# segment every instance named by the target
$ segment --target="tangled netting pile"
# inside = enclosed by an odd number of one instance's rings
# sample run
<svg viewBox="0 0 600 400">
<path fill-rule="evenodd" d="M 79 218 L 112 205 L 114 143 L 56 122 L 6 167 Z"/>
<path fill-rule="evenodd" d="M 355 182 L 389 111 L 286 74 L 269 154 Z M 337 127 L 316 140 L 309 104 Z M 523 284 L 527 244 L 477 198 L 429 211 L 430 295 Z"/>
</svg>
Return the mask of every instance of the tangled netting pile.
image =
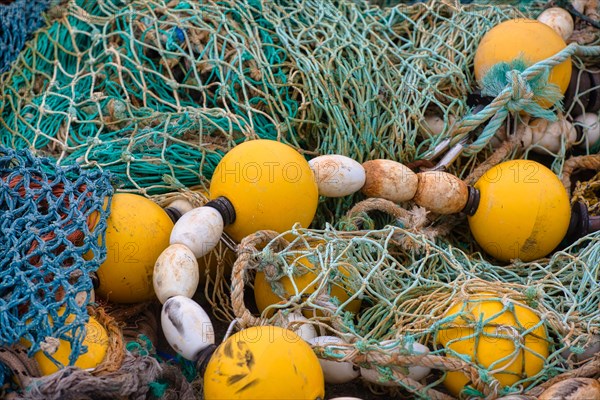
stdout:
<svg viewBox="0 0 600 400">
<path fill-rule="evenodd" d="M 541 386 L 555 376 L 572 370 L 580 360 L 577 355 L 597 339 L 600 326 L 600 291 L 598 285 L 600 250 L 597 236 L 586 237 L 567 250 L 555 253 L 549 260 L 500 266 L 488 262 L 479 254 L 470 254 L 445 242 L 427 239 L 426 232 L 416 229 L 405 229 L 389 225 L 383 229 L 346 232 L 329 227 L 325 230 L 294 230 L 286 233 L 290 243 L 281 237 L 264 232 L 245 238 L 232 274 L 234 310 L 241 324 L 245 326 L 279 322 L 291 311 L 303 311 L 314 327 L 343 338 L 350 344 L 322 346 L 319 356 L 333 360 L 347 360 L 381 372 L 381 382 L 393 381 L 404 390 L 424 399 L 450 399 L 438 386 L 448 371 L 461 371 L 470 377 L 472 389 L 468 393 L 476 398 L 492 398 L 521 391 L 536 396 L 540 394 Z M 536 350 L 526 349 L 532 342 L 521 339 L 528 334 L 535 335 L 550 347 L 549 357 L 538 356 L 543 362 L 543 369 L 530 376 L 515 375 L 512 385 L 499 387 L 492 374 L 503 370 L 504 364 L 515 357 L 531 356 Z M 244 303 L 244 285 L 250 285 L 255 270 L 264 273 L 276 293 L 288 298 L 265 309 L 261 317 L 250 312 Z M 405 375 L 408 366 L 430 366 L 434 372 L 426 383 L 413 381 Z M 444 335 L 451 335 L 457 344 L 469 342 L 474 354 L 466 356 L 443 347 Z M 473 320 L 470 312 L 493 300 L 497 305 L 479 320 Z M 427 345 L 432 350 L 427 357 L 418 357 L 409 344 L 416 342 Z M 505 351 L 513 349 L 494 365 L 483 365 L 490 352 Z M 348 311 L 357 300 L 362 302 L 361 311 L 356 315 Z M 489 327 L 512 320 L 517 322 L 513 328 Z M 520 374 L 521 370 L 511 368 L 505 374 Z M 340 288 L 349 295 L 340 299 Z M 479 338 L 488 344 L 473 345 Z M 600 373 L 597 364 L 591 375 Z M 462 305 L 447 313 L 457 302 Z M 536 314 L 539 320 L 524 316 Z M 269 312 L 280 310 L 269 318 Z"/>
<path fill-rule="evenodd" d="M 425 112 L 458 119 L 468 112 L 467 95 L 475 87 L 471 69 L 475 46 L 483 34 L 501 21 L 525 14 L 513 6 L 471 5 L 465 8 L 441 2 L 381 8 L 363 2 L 277 1 L 168 2 L 160 0 L 122 2 L 115 0 L 98 2 L 74 1 L 51 12 L 58 15 L 52 24 L 38 32 L 2 80 L 0 143 L 15 148 L 31 147 L 56 157 L 63 163 L 80 162 L 87 166 L 98 165 L 118 175 L 126 188 L 138 188 L 152 193 L 206 182 L 224 152 L 247 137 L 275 138 L 290 144 L 309 155 L 331 153 L 347 154 L 359 161 L 378 157 L 410 162 L 426 153 L 445 136 L 432 137 L 422 126 Z"/>
<path fill-rule="evenodd" d="M 0 151 L 11 169 L 1 179 L 3 226 L 32 210 L 41 224 L 36 231 L 10 228 L 14 235 L 0 240 L 13 240 L 19 252 L 0 265 L 0 298 L 12 311 L 0 314 L 0 346 L 23 336 L 38 346 L 50 329 L 47 315 L 62 323 L 56 311 L 65 301 L 70 312 L 78 313 L 72 302 L 77 291 L 91 287 L 87 273 L 97 268 L 105 250 L 95 245 L 104 228 L 102 202 L 111 192 L 106 176 L 97 171 L 110 172 L 119 188 L 168 200 L 169 193 L 206 188 L 221 157 L 239 142 L 258 137 L 286 142 L 307 156 L 337 153 L 361 162 L 383 157 L 408 164 L 425 161 L 439 144 L 450 138 L 452 144 L 474 133 L 475 140 L 448 170 L 469 182 L 493 153 L 491 134 L 509 119 L 507 101 L 514 108 L 527 93 L 516 86 L 495 94 L 500 100 L 474 116 L 472 95 L 479 88 L 472 71 L 475 49 L 485 33 L 500 22 L 517 17 L 536 17 L 547 2 L 538 1 L 475 2 L 439 1 L 400 3 L 393 1 L 258 1 L 72 0 L 48 10 L 46 26 L 38 30 L 0 80 L 0 145 L 13 149 L 29 149 L 58 161 L 65 169 L 12 150 Z M 320 297 L 322 290 L 307 297 L 298 296 L 275 308 L 320 309 L 309 323 L 325 328 L 326 324 L 350 342 L 345 348 L 323 348 L 322 357 L 350 359 L 358 364 L 376 366 L 386 379 L 394 379 L 405 390 L 423 398 L 447 398 L 437 388 L 446 371 L 462 369 L 470 372 L 474 396 L 494 396 L 518 390 L 522 382 L 532 395 L 553 377 L 578 367 L 576 355 L 600 333 L 598 281 L 600 258 L 597 235 L 592 234 L 547 259 L 498 267 L 478 252 L 464 223 L 452 217 L 430 220 L 387 218 L 343 219 L 360 195 L 322 201 L 313 229 L 293 232 L 298 238 L 289 245 L 262 233 L 243 242 L 233 273 L 231 307 L 217 308 L 229 291 L 223 261 L 234 256 L 222 245 L 216 276 L 206 276 L 206 294 L 222 318 L 237 316 L 243 326 L 263 323 L 244 306 L 244 289 L 250 287 L 255 269 L 266 273 L 276 292 L 278 278 L 294 275 L 293 260 L 304 254 L 316 267 L 316 280 L 344 285 L 364 306 L 356 317 Z M 545 326 L 551 350 L 541 372 L 500 390 L 489 370 L 444 352 L 435 344 L 450 304 L 482 289 L 521 303 L 541 319 L 534 329 Z M 576 42 L 596 49 L 567 48 L 580 74 L 598 70 L 600 34 L 584 32 Z M 425 384 L 408 380 L 400 371 L 411 363 L 425 363 L 438 372 Z M 557 152 L 545 152 L 543 161 L 559 174 L 570 151 L 565 142 Z M 412 358 L 401 349 L 414 340 L 435 350 L 426 358 Z M 512 145 L 500 158 L 528 157 L 534 154 Z M 570 117 L 583 93 L 577 93 L 562 115 Z M 438 134 L 425 121 L 432 115 L 443 121 Z M 23 281 L 49 286 L 40 295 Z M 70 240 L 73 232 L 84 232 L 84 243 Z M 21 169 L 36 167 L 35 171 L 14 181 Z M 599 149 L 579 146 L 579 154 L 594 154 Z M 84 262 L 83 254 L 91 249 L 97 257 Z M 484 320 L 467 329 L 481 333 Z M 22 193 L 41 191 L 33 202 Z M 515 312 L 506 301 L 501 312 Z M 74 322 L 79 328 L 84 314 L 80 312 Z M 99 218 L 95 228 L 88 222 L 93 215 Z M 259 251 L 258 240 L 272 243 Z M 380 343 L 389 339 L 396 341 L 384 349 Z M 26 268 L 27 274 L 14 274 L 17 268 Z M 548 112 L 560 115 L 560 106 Z M 523 75 L 535 77 L 529 68 Z M 340 265 L 348 272 L 339 276 Z"/>
<path fill-rule="evenodd" d="M 0 73 L 7 71 L 25 45 L 26 41 L 30 39 L 33 31 L 41 27 L 44 22 L 44 12 L 51 6 L 51 0 L 2 0 L 0 4 Z"/>
<path fill-rule="evenodd" d="M 39 350 L 42 343 L 48 338 L 63 339 L 72 344 L 74 351 L 72 362 L 80 350 L 88 315 L 85 305 L 89 302 L 89 295 L 83 297 L 78 305 L 76 298 L 77 293 L 85 294 L 93 288 L 90 272 L 97 270 L 105 255 L 106 250 L 99 241 L 105 230 L 108 212 L 104 205 L 105 199 L 109 200 L 113 190 L 107 174 L 97 170 L 84 170 L 76 165 L 61 168 L 52 159 L 35 157 L 28 150 L 17 151 L 0 146 L 0 249 L 0 346 L 8 346 L 24 340 L 31 344 L 30 355 Z"/>
</svg>

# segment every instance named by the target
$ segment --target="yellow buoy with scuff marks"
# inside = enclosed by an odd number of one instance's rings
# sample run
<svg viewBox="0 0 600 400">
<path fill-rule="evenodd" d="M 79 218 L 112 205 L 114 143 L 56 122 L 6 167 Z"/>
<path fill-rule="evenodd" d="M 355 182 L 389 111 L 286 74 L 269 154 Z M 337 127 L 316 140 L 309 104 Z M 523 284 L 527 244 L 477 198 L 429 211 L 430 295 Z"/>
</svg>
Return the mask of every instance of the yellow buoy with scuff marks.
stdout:
<svg viewBox="0 0 600 400">
<path fill-rule="evenodd" d="M 204 399 L 209 400 L 266 399 L 291 400 L 315 400 L 324 398 L 324 377 L 318 358 L 308 344 L 293 331 L 274 326 L 257 326 L 240 331 L 227 339 L 217 348 L 207 365 L 204 377 Z"/>
</svg>

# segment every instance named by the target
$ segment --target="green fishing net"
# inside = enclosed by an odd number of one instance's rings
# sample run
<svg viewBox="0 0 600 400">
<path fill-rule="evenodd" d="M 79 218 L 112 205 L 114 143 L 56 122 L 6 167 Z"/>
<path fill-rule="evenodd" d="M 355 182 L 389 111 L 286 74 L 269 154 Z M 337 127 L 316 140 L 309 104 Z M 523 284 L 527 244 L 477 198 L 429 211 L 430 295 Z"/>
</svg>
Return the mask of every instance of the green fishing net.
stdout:
<svg viewBox="0 0 600 400">
<path fill-rule="evenodd" d="M 295 147 L 308 158 L 323 154 L 343 154 L 360 162 L 380 158 L 432 166 L 432 151 L 447 139 L 453 144 L 473 133 L 475 141 L 447 170 L 469 182 L 498 148 L 491 138 L 497 127 L 516 132 L 518 117 L 505 112 L 505 103 L 474 116 L 473 94 L 480 88 L 473 75 L 473 58 L 481 37 L 500 22 L 517 17 L 536 18 L 547 2 L 472 2 L 444 1 L 414 2 L 342 0 L 260 1 L 71 0 L 48 11 L 48 25 L 37 31 L 0 82 L 0 145 L 16 149 L 29 149 L 65 164 L 110 171 L 120 189 L 153 196 L 207 186 L 219 159 L 237 143 L 254 138 L 276 139 Z M 322 316 L 313 316 L 310 323 L 334 331 L 350 342 L 342 356 L 366 367 L 378 368 L 387 380 L 396 380 L 402 389 L 422 398 L 444 398 L 439 388 L 445 373 L 455 367 L 471 371 L 473 397 L 518 391 L 524 383 L 534 394 L 540 383 L 576 367 L 576 356 L 598 332 L 598 249 L 596 235 L 591 235 L 546 260 L 498 266 L 478 252 L 464 221 L 446 216 L 420 225 L 425 228 L 415 232 L 415 220 L 406 222 L 380 215 L 358 221 L 342 218 L 361 195 L 338 199 L 322 199 L 312 230 L 302 231 L 300 237 L 312 237 L 323 245 L 300 250 L 289 246 L 249 251 L 257 258 L 248 271 L 271 268 L 271 282 L 294 271 L 289 265 L 298 251 L 312 257 L 319 279 L 349 285 L 365 306 L 359 315 L 346 314 L 338 299 L 319 299 L 321 291 L 279 307 L 320 309 Z M 527 307 L 547 330 L 550 353 L 541 372 L 518 379 L 512 387 L 498 388 L 488 368 L 458 357 L 455 365 L 434 339 L 445 323 L 453 322 L 442 315 L 454 300 L 488 289 Z M 432 351 L 429 365 L 436 371 L 426 382 L 416 383 L 403 378 L 402 370 L 380 346 L 383 340 L 396 340 L 395 350 L 414 340 L 428 344 Z M 558 151 L 541 153 L 512 147 L 499 158 L 538 158 L 559 174 L 565 158 L 573 152 L 592 155 L 598 149 L 583 145 L 572 151 L 563 140 Z M 581 73 L 597 70 L 598 50 L 570 52 Z M 228 288 L 221 268 L 217 278 L 206 276 L 207 282 L 218 287 L 208 299 L 216 305 Z M 598 33 L 583 27 L 576 43 L 588 46 L 600 44 Z M 234 314 L 255 324 L 239 307 L 239 297 L 232 297 L 232 309 L 222 310 L 222 318 Z M 345 278 L 334 272 L 340 264 L 354 266 Z M 511 302 L 504 301 L 501 312 L 514 313 Z M 469 328 L 482 334 L 485 320 Z M 576 107 L 572 105 L 561 111 L 568 119 Z M 323 355 L 340 358 L 330 348 Z M 431 127 L 431 118 L 438 118 L 438 128 Z M 231 283 L 239 294 L 240 279 Z M 561 115 L 560 106 L 551 110 L 552 115 Z M 510 87 L 497 95 L 507 96 Z"/>
</svg>

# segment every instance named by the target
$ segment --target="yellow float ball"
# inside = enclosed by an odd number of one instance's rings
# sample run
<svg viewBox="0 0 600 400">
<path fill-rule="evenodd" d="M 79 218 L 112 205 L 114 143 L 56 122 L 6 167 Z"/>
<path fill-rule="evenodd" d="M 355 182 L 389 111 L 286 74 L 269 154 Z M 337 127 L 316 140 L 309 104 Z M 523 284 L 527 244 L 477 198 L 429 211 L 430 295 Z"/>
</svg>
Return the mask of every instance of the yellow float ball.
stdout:
<svg viewBox="0 0 600 400">
<path fill-rule="evenodd" d="M 207 365 L 204 377 L 204 399 L 211 400 L 260 399 L 297 400 L 309 400 L 324 399 L 324 377 L 319 361 L 309 345 L 292 331 L 273 326 L 259 326 L 243 330 L 226 339 L 216 350 Z"/>
<path fill-rule="evenodd" d="M 307 257 L 300 257 L 291 266 L 298 275 L 294 275 L 293 282 L 286 275 L 279 280 L 283 290 L 283 297 L 274 292 L 271 284 L 267 279 L 265 273 L 262 271 L 257 272 L 254 283 L 254 290 L 255 300 L 258 308 L 261 313 L 269 306 L 286 301 L 291 297 L 301 293 L 305 299 L 320 288 L 321 283 L 325 276 L 319 277 L 320 272 Z M 336 298 L 340 304 L 344 303 L 350 298 L 353 293 L 349 272 L 345 267 L 340 267 L 334 279 L 327 284 L 325 292 L 331 298 Z M 360 309 L 362 303 L 360 299 L 352 300 L 344 309 L 347 311 L 357 314 Z M 314 316 L 314 310 L 303 310 L 304 317 L 310 318 Z M 317 316 L 323 313 L 317 312 Z"/>
<path fill-rule="evenodd" d="M 537 162 L 526 160 L 511 160 L 497 165 L 489 170 L 473 185 L 480 192 L 480 200 L 476 212 L 468 218 L 471 231 L 478 244 L 489 254 L 499 260 L 506 261 L 517 258 L 523 261 L 530 261 L 546 256 L 561 242 L 567 232 L 570 220 L 570 206 L 568 194 L 557 176 L 550 170 Z"/>
<path fill-rule="evenodd" d="M 87 347 L 87 352 L 79 355 L 74 364 L 77 367 L 83 369 L 95 368 L 103 361 L 108 349 L 108 335 L 106 330 L 95 318 L 90 317 L 88 322 L 85 326 L 86 334 L 82 344 Z M 39 351 L 34 354 L 34 358 L 37 362 L 42 375 L 49 375 L 58 371 L 59 367 L 45 355 L 43 351 Z M 51 356 L 65 366 L 69 364 L 69 358 L 71 354 L 71 345 L 67 340 L 59 339 L 59 344 L 55 352 Z M 71 322 L 74 318 L 68 317 L 67 322 Z"/>
<path fill-rule="evenodd" d="M 308 163 L 301 154 L 288 145 L 273 140 L 251 140 L 238 145 L 226 154 L 216 168 L 211 181 L 210 192 L 212 200 L 221 196 L 225 197 L 232 203 L 236 216 L 235 222 L 225 227 L 225 232 L 237 241 L 259 230 L 271 230 L 282 232 L 289 230 L 296 223 L 308 228 L 314 217 L 318 200 L 318 188 L 312 171 Z"/>
<path fill-rule="evenodd" d="M 447 356 L 454 357 L 453 352 L 469 357 L 474 364 L 489 371 L 496 371 L 492 375 L 502 386 L 510 386 L 521 380 L 537 375 L 543 368 L 549 353 L 548 336 L 545 327 L 534 312 L 512 300 L 510 307 L 505 307 L 500 300 L 491 299 L 500 297 L 489 293 L 480 293 L 469 297 L 466 301 L 457 303 L 450 307 L 444 316 L 444 320 L 450 318 L 447 324 L 442 325 L 436 336 L 436 342 L 447 348 Z M 471 382 L 467 375 L 458 371 L 448 371 L 443 383 L 454 396 L 459 397 L 459 393 Z"/>
<path fill-rule="evenodd" d="M 113 196 L 110 212 L 107 222 L 105 241 L 107 252 L 105 260 L 97 271 L 99 286 L 96 292 L 101 297 L 109 301 L 119 303 L 133 303 L 149 301 L 155 298 L 152 276 L 155 263 L 162 251 L 169 246 L 170 235 L 174 225 L 165 211 L 155 203 L 143 196 L 125 193 L 118 193 Z"/>
<path fill-rule="evenodd" d="M 474 61 L 474 70 L 476 78 L 479 82 L 492 66 L 501 62 L 510 62 L 522 56 L 527 65 L 533 65 L 554 55 L 566 47 L 564 40 L 549 26 L 536 20 L 528 19 L 513 19 L 501 23 L 493 28 L 484 35 L 477 48 Z M 552 68 L 549 77 L 549 83 L 557 85 L 561 93 L 565 93 L 570 81 L 572 66 L 570 58 Z M 552 106 L 546 101 L 541 101 L 538 103 L 544 107 Z"/>
</svg>

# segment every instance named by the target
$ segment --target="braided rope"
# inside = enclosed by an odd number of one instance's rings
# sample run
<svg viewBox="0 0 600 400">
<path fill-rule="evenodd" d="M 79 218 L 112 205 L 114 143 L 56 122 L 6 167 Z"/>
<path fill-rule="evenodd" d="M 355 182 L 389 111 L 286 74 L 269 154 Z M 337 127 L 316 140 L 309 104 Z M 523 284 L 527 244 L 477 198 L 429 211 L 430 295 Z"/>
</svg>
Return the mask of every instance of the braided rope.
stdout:
<svg viewBox="0 0 600 400">
<path fill-rule="evenodd" d="M 473 155 L 484 149 L 490 140 L 500 128 L 508 116 L 510 111 L 516 111 L 510 108 L 510 104 L 515 104 L 524 99 L 531 99 L 533 95 L 528 84 L 533 79 L 548 72 L 553 67 L 560 64 L 575 55 L 587 57 L 600 56 L 600 46 L 582 46 L 572 42 L 562 50 L 554 55 L 527 68 L 522 72 L 510 71 L 509 85 L 488 105 L 476 114 L 467 116 L 458 122 L 454 131 L 451 144 L 455 144 L 462 140 L 472 131 L 486 121 L 490 121 L 476 140 L 464 149 L 464 154 Z"/>
<path fill-rule="evenodd" d="M 593 155 L 580 156 L 572 157 L 565 161 L 563 168 L 562 176 L 561 180 L 568 193 L 570 194 L 572 185 L 571 178 L 572 174 L 577 170 L 587 170 L 600 171 L 600 155 L 597 154 Z"/>
</svg>

